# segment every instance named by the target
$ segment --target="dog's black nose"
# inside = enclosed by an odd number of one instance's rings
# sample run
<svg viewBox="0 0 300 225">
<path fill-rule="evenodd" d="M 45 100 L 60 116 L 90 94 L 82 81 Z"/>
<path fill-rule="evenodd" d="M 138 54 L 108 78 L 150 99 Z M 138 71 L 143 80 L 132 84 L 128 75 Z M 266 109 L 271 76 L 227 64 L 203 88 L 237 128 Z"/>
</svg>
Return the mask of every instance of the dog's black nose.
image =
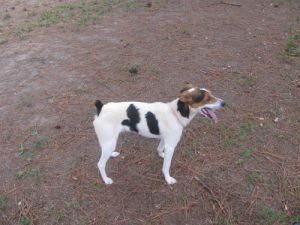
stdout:
<svg viewBox="0 0 300 225">
<path fill-rule="evenodd" d="M 222 101 L 221 104 L 222 108 L 223 107 L 226 105 L 225 101 Z"/>
</svg>

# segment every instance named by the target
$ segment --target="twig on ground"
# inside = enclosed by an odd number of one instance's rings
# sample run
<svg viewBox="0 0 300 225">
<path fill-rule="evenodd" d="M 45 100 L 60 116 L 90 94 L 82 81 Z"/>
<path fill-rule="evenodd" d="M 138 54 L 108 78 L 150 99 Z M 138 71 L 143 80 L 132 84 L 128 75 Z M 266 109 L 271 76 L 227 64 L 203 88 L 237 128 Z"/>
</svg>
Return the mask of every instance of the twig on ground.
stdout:
<svg viewBox="0 0 300 225">
<path fill-rule="evenodd" d="M 218 2 L 209 4 L 211 5 L 209 6 L 215 5 L 219 5 L 220 4 L 234 6 L 239 7 L 243 6 L 241 4 L 231 3 L 226 2 L 222 1 Z"/>
</svg>

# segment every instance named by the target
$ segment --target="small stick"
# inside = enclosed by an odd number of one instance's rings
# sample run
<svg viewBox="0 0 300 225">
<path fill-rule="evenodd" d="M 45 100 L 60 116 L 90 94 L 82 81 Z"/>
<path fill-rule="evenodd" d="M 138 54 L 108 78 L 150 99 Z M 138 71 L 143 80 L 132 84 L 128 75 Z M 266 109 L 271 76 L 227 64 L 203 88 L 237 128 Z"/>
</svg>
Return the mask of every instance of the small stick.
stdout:
<svg viewBox="0 0 300 225">
<path fill-rule="evenodd" d="M 212 3 L 209 5 L 217 5 L 221 4 L 233 6 L 241 7 L 242 5 L 241 4 L 229 3 L 222 1 L 216 3 Z"/>
</svg>

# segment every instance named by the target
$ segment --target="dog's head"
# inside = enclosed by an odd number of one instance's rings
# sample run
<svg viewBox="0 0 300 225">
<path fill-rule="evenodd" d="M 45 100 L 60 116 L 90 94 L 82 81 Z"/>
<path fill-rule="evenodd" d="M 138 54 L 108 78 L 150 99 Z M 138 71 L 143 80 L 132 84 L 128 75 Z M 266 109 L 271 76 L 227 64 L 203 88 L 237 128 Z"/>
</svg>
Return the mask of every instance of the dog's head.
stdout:
<svg viewBox="0 0 300 225">
<path fill-rule="evenodd" d="M 181 92 L 180 90 L 179 100 L 185 104 L 185 106 L 190 108 L 190 109 L 202 114 L 202 115 L 211 119 L 216 123 L 218 122 L 218 118 L 214 112 L 216 110 L 225 106 L 225 102 L 223 100 L 212 95 L 210 91 L 206 89 L 196 87 L 191 84 L 186 84 L 186 86 L 182 88 Z"/>
</svg>

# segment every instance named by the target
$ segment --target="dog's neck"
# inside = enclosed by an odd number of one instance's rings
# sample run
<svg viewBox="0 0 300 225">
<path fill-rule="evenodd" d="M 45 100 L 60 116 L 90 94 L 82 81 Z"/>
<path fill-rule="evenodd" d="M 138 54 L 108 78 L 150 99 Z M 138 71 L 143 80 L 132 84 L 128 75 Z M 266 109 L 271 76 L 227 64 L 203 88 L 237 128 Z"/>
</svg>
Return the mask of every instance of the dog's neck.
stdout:
<svg viewBox="0 0 300 225">
<path fill-rule="evenodd" d="M 187 126 L 194 117 L 197 114 L 195 110 L 192 109 L 184 103 L 177 98 L 171 102 L 169 102 L 170 107 L 174 115 L 178 121 L 183 127 Z"/>
</svg>

